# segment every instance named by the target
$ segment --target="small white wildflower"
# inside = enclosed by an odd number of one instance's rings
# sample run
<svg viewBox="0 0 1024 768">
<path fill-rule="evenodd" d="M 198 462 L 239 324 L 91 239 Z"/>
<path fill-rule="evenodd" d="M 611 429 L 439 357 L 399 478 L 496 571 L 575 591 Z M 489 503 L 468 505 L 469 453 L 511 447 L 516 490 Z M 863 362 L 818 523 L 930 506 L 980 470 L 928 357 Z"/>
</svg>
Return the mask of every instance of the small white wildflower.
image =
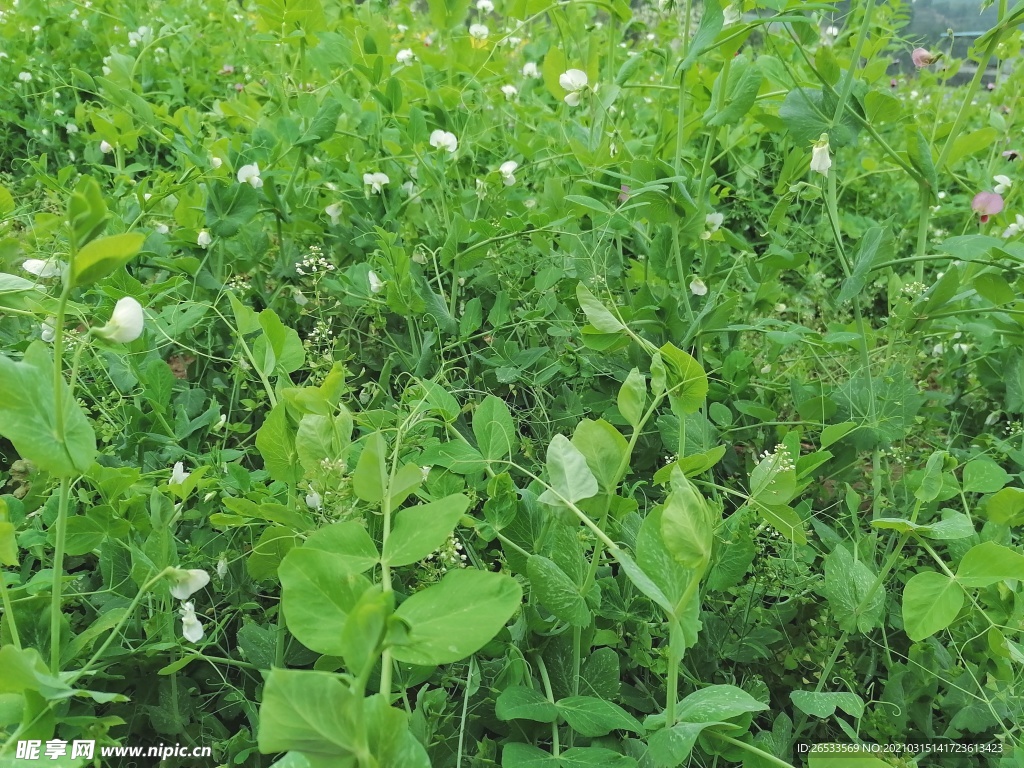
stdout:
<svg viewBox="0 0 1024 768">
<path fill-rule="evenodd" d="M 490 13 L 494 11 L 494 5 L 492 0 L 477 0 L 476 7 L 477 10 L 483 13 Z"/>
<path fill-rule="evenodd" d="M 195 612 L 193 603 L 190 601 L 183 603 L 179 611 L 182 618 L 182 634 L 184 638 L 190 642 L 195 643 L 199 642 L 204 636 L 204 632 L 203 627 Z"/>
<path fill-rule="evenodd" d="M 113 149 L 113 146 L 108 142 L 106 140 L 102 140 L 99 146 L 101 153 L 106 154 L 110 153 Z"/>
<path fill-rule="evenodd" d="M 705 296 L 708 292 L 708 287 L 700 277 L 694 277 L 689 284 L 689 289 L 693 295 L 701 297 Z"/>
<path fill-rule="evenodd" d="M 340 202 L 336 202 L 325 207 L 325 212 L 330 218 L 333 225 L 338 225 L 340 222 L 342 210 L 342 206 Z"/>
<path fill-rule="evenodd" d="M 1006 239 L 1017 236 L 1019 234 L 1024 230 L 1024 215 L 1020 214 L 1016 214 L 1014 221 L 1009 224 L 1002 234 L 1002 238 Z"/>
<path fill-rule="evenodd" d="M 186 471 L 185 471 L 183 462 L 179 461 L 174 464 L 169 480 L 169 485 L 180 485 L 185 482 L 191 473 Z"/>
<path fill-rule="evenodd" d="M 705 220 L 705 228 L 700 237 L 705 240 L 710 239 L 713 233 L 718 231 L 724 221 L 724 215 L 721 213 L 715 212 L 706 215 Z"/>
<path fill-rule="evenodd" d="M 79 132 L 78 126 L 74 123 L 68 123 L 65 127 L 66 133 L 70 135 L 75 134 Z"/>
<path fill-rule="evenodd" d="M 209 247 L 213 242 L 211 234 L 205 229 L 202 229 L 197 236 L 197 243 L 200 247 L 205 249 Z"/>
<path fill-rule="evenodd" d="M 562 88 L 568 92 L 564 99 L 565 103 L 570 106 L 574 107 L 579 105 L 582 92 L 587 88 L 589 81 L 587 74 L 583 71 L 578 69 L 569 69 L 559 77 L 559 83 Z"/>
<path fill-rule="evenodd" d="M 51 344 L 55 338 L 56 329 L 54 324 L 57 320 L 53 317 L 49 317 L 41 323 L 40 330 L 40 336 L 43 341 Z"/>
<path fill-rule="evenodd" d="M 396 60 L 399 64 L 404 66 L 409 64 L 415 59 L 415 55 L 412 49 L 407 48 L 399 50 L 396 56 Z"/>
<path fill-rule="evenodd" d="M 202 589 L 210 583 L 210 575 L 203 569 L 184 569 L 174 568 L 168 576 L 171 581 L 170 592 L 173 597 L 180 600 L 186 600 L 193 594 Z"/>
<path fill-rule="evenodd" d="M 305 503 L 310 509 L 317 510 L 321 509 L 323 505 L 323 501 L 321 495 L 314 490 L 310 490 L 305 497 Z"/>
<path fill-rule="evenodd" d="M 169 233 L 169 226 L 163 223 L 157 223 L 154 228 L 157 233 L 165 235 Z"/>
<path fill-rule="evenodd" d="M 377 194 L 381 193 L 383 186 L 390 182 L 389 178 L 385 173 L 376 172 L 374 173 L 365 173 L 363 176 L 364 185 L 369 186 L 372 193 Z"/>
<path fill-rule="evenodd" d="M 257 189 L 263 187 L 263 182 L 260 176 L 260 172 L 257 163 L 241 166 L 237 173 L 237 179 L 239 183 L 249 183 L 252 187 Z"/>
<path fill-rule="evenodd" d="M 219 579 L 224 579 L 228 572 L 228 564 L 225 556 L 222 555 L 218 560 L 216 567 L 216 573 Z"/>
<path fill-rule="evenodd" d="M 507 100 L 513 100 L 518 93 L 518 90 L 515 85 L 507 84 L 501 87 L 501 91 L 505 96 Z"/>
<path fill-rule="evenodd" d="M 385 286 L 385 284 L 374 271 L 368 271 L 368 280 L 371 293 L 379 293 Z"/>
<path fill-rule="evenodd" d="M 32 74 L 25 71 L 21 71 L 18 76 L 18 80 L 22 82 L 31 82 L 33 78 Z"/>
<path fill-rule="evenodd" d="M 143 308 L 137 300 L 131 297 L 122 297 L 116 304 L 110 319 L 106 325 L 93 331 L 97 336 L 116 343 L 129 343 L 139 338 L 143 334 L 145 318 Z"/>
<path fill-rule="evenodd" d="M 218 169 L 222 166 L 223 160 L 219 157 L 215 156 L 211 156 L 210 161 L 211 166 L 214 170 Z"/>
<path fill-rule="evenodd" d="M 538 79 L 541 77 L 541 73 L 537 64 L 531 61 L 525 63 L 522 69 L 522 75 L 527 78 Z"/>
<path fill-rule="evenodd" d="M 992 190 L 997 194 L 1001 195 L 1005 194 L 1012 186 L 1013 182 L 1008 176 L 1000 174 L 993 177 L 996 183 Z"/>
<path fill-rule="evenodd" d="M 450 153 L 456 152 L 458 145 L 457 137 L 451 132 L 440 130 L 435 130 L 430 134 L 429 141 L 430 145 L 436 148 L 441 148 L 446 150 Z"/>
<path fill-rule="evenodd" d="M 812 158 L 810 166 L 811 170 L 827 177 L 832 163 L 829 153 L 829 140 L 827 134 L 822 134 L 818 142 L 813 145 L 812 152 Z"/>
<path fill-rule="evenodd" d="M 499 168 L 499 172 L 503 179 L 503 183 L 507 186 L 513 185 L 516 181 L 514 173 L 518 167 L 518 162 L 509 160 L 509 161 L 503 162 Z"/>
<path fill-rule="evenodd" d="M 482 24 L 476 23 L 478 24 L 472 24 L 469 28 L 469 32 L 470 36 L 478 40 L 486 40 L 489 35 L 489 30 L 487 26 Z"/>
</svg>

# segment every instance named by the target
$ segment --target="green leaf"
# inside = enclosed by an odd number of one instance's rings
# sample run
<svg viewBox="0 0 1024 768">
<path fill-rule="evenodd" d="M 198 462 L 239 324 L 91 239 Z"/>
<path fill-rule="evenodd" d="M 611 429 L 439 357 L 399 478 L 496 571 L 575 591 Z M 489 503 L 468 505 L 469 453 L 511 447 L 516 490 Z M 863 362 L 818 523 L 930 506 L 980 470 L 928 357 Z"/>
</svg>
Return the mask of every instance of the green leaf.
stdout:
<svg viewBox="0 0 1024 768">
<path fill-rule="evenodd" d="M 790 693 L 794 705 L 804 713 L 820 718 L 832 717 L 837 707 L 846 713 L 858 719 L 864 715 L 864 703 L 862 698 L 854 693 L 846 692 L 822 692 L 797 690 Z"/>
<path fill-rule="evenodd" d="M 927 571 L 915 575 L 908 581 L 904 590 L 902 611 L 905 631 L 910 640 L 920 641 L 947 627 L 954 621 L 964 602 L 964 591 L 957 581 L 939 573 Z"/>
<path fill-rule="evenodd" d="M 666 374 L 666 385 L 674 410 L 678 408 L 683 414 L 695 413 L 703 404 L 709 389 L 708 379 L 704 370 L 694 358 L 670 343 L 666 343 L 659 350 Z"/>
<path fill-rule="evenodd" d="M 629 424 L 635 428 L 639 425 L 646 405 L 646 381 L 639 369 L 634 367 L 628 374 L 626 379 L 620 388 L 617 399 L 617 403 L 619 411 Z"/>
<path fill-rule="evenodd" d="M 884 587 L 876 588 L 867 604 L 861 607 L 875 583 L 875 575 L 862 561 L 854 559 L 852 554 L 842 545 L 838 545 L 824 560 L 825 581 L 823 591 L 842 629 L 851 632 L 859 631 L 865 633 L 880 625 L 885 599 Z"/>
<path fill-rule="evenodd" d="M 36 341 L 29 345 L 21 361 L 16 362 L 0 354 L 0 424 L 0 434 L 10 440 L 21 457 L 30 460 L 40 469 L 56 476 L 69 476 L 86 472 L 92 464 L 97 451 L 94 432 L 88 419 L 69 391 L 63 378 L 59 382 L 63 415 L 64 441 L 59 440 L 55 415 L 56 407 L 54 387 L 53 364 L 50 351 L 42 341 Z"/>
<path fill-rule="evenodd" d="M 356 698 L 335 674 L 306 670 L 288 670 L 274 668 L 267 674 L 260 711 L 258 741 L 260 752 L 267 754 L 292 750 L 339 759 L 353 757 L 364 749 L 365 731 L 360 715 L 361 700 Z"/>
<path fill-rule="evenodd" d="M 616 428 L 603 419 L 598 420 L 584 419 L 576 427 L 571 442 L 583 455 L 601 490 L 607 494 L 614 494 L 623 473 L 628 466 L 627 456 L 628 442 Z"/>
<path fill-rule="evenodd" d="M 347 573 L 362 573 L 374 567 L 380 560 L 375 544 L 363 524 L 355 520 L 331 524 L 321 528 L 308 536 L 303 549 L 316 549 L 331 554 L 340 569 Z"/>
<path fill-rule="evenodd" d="M 444 544 L 462 516 L 469 509 L 470 499 L 462 494 L 455 494 L 434 502 L 400 510 L 396 515 L 393 528 L 385 544 L 382 560 L 392 566 L 408 565 L 424 559 Z"/>
<path fill-rule="evenodd" d="M 844 111 L 838 124 L 833 122 L 838 104 L 838 97 L 834 92 L 804 87 L 799 87 L 789 92 L 779 110 L 779 116 L 795 142 L 799 145 L 807 147 L 807 157 L 810 158 L 810 144 L 818 140 L 822 133 L 828 134 L 830 146 L 833 150 L 851 145 L 859 131 L 859 125 L 849 113 Z"/>
<path fill-rule="evenodd" d="M 868 282 L 869 277 L 877 262 L 892 258 L 895 246 L 895 241 L 890 230 L 886 227 L 871 227 L 866 230 L 859 241 L 857 251 L 853 258 L 853 268 L 852 273 L 843 283 L 838 299 L 840 303 L 845 302 L 861 294 Z"/>
<path fill-rule="evenodd" d="M 295 146 L 300 147 L 307 147 L 314 146 L 332 137 L 343 109 L 342 103 L 338 100 L 331 97 L 326 97 L 303 135 L 296 141 Z"/>
<path fill-rule="evenodd" d="M 366 578 L 351 571 L 345 559 L 329 552 L 303 546 L 290 550 L 281 563 L 278 572 L 281 582 L 284 615 L 290 632 L 304 645 L 318 653 L 342 656 L 346 649 L 342 639 L 342 632 L 349 614 L 365 590 L 372 586 Z"/>
<path fill-rule="evenodd" d="M 679 723 L 671 727 L 659 730 L 649 737 L 649 754 L 657 768 L 677 768 L 685 764 L 701 732 L 712 723 L 698 722 L 700 723 Z"/>
<path fill-rule="evenodd" d="M 559 700 L 555 705 L 559 713 L 578 734 L 587 737 L 596 737 L 603 736 L 614 730 L 624 730 L 643 735 L 643 727 L 635 718 L 616 704 L 596 697 L 575 696 Z"/>
<path fill-rule="evenodd" d="M 0 565 L 16 567 L 18 563 L 16 538 L 14 525 L 10 522 L 0 521 Z"/>
<path fill-rule="evenodd" d="M 101 234 L 110 216 L 99 185 L 91 176 L 83 175 L 79 180 L 69 199 L 68 208 L 68 219 L 77 247 L 81 248 L 90 241 Z"/>
<path fill-rule="evenodd" d="M 986 587 L 1004 580 L 1024 580 L 1024 555 L 1014 550 L 991 541 L 986 541 L 971 548 L 961 559 L 956 575 L 957 582 L 963 586 L 974 587 Z"/>
<path fill-rule="evenodd" d="M 661 520 L 661 532 L 665 546 L 679 564 L 686 568 L 702 573 L 710 561 L 714 532 L 711 516 L 705 500 L 686 478 L 680 469 L 674 468 L 672 474 L 672 491 L 663 509 Z"/>
<path fill-rule="evenodd" d="M 435 27 L 442 30 L 451 29 L 465 21 L 469 8 L 470 0 L 428 0 L 428 5 L 431 23 Z"/>
<path fill-rule="evenodd" d="M 715 80 L 712 92 L 711 105 L 703 116 L 708 126 L 720 126 L 738 123 L 754 104 L 763 81 L 763 77 L 755 62 L 744 58 L 736 58 L 728 72 L 728 83 L 724 86 L 722 74 Z M 724 105 L 721 111 L 715 112 L 714 105 L 720 103 Z M 720 101 L 722 95 L 718 93 L 725 86 L 724 101 Z"/>
<path fill-rule="evenodd" d="M 696 32 L 690 42 L 690 46 L 686 58 L 678 65 L 678 69 L 684 71 L 694 64 L 701 55 L 712 47 L 718 35 L 722 31 L 724 24 L 724 15 L 719 0 L 705 0 L 703 13 Z"/>
<path fill-rule="evenodd" d="M 388 617 L 394 608 L 394 591 L 383 592 L 380 585 L 375 585 L 363 592 L 358 601 L 350 610 L 340 635 L 341 654 L 351 672 L 358 675 L 364 672 L 368 666 L 377 663 Z"/>
<path fill-rule="evenodd" d="M 931 148 L 920 128 L 908 126 L 905 130 L 905 134 L 908 158 L 911 164 L 922 176 L 933 193 L 938 189 L 937 175 L 932 156 Z"/>
<path fill-rule="evenodd" d="M 365 439 L 363 449 L 359 457 L 352 479 L 353 489 L 356 495 L 362 500 L 372 504 L 376 504 L 383 500 L 388 483 L 388 475 L 386 463 L 388 446 L 380 432 L 374 432 Z"/>
<path fill-rule="evenodd" d="M 517 431 L 509 409 L 504 400 L 489 394 L 477 407 L 473 415 L 472 426 L 482 456 L 489 461 L 499 461 L 508 459 L 517 449 Z"/>
<path fill-rule="evenodd" d="M 554 723 L 558 717 L 558 711 L 553 703 L 549 701 L 541 694 L 533 689 L 522 686 L 510 686 L 500 693 L 495 704 L 495 713 L 498 718 L 505 721 L 522 719 L 545 723 Z"/>
<path fill-rule="evenodd" d="M 638 762 L 633 758 L 606 748 L 592 746 L 590 747 L 573 747 L 562 752 L 558 761 L 559 768 L 636 768 Z"/>
<path fill-rule="evenodd" d="M 581 281 L 576 287 L 576 292 L 579 303 L 586 316 L 589 323 L 598 331 L 602 333 L 615 333 L 626 329 L 623 324 Z"/>
<path fill-rule="evenodd" d="M 539 498 L 542 502 L 556 506 L 564 505 L 563 498 L 566 502 L 573 503 L 597 495 L 599 488 L 598 483 L 589 467 L 585 456 L 564 436 L 559 434 L 552 439 L 547 452 L 547 469 L 550 483 L 553 488 L 545 491 Z"/>
<path fill-rule="evenodd" d="M 892 764 L 871 755 L 867 749 L 862 752 L 850 751 L 850 744 L 825 744 L 815 745 L 821 751 L 809 753 L 807 768 L 891 768 Z"/>
<path fill-rule="evenodd" d="M 302 468 L 300 464 L 295 441 L 295 434 L 288 421 L 285 403 L 279 402 L 269 413 L 256 435 L 256 446 L 263 458 L 265 467 L 273 479 L 290 484 L 297 484 L 302 477 Z"/>
<path fill-rule="evenodd" d="M 969 461 L 963 468 L 963 492 L 994 493 L 1001 490 L 1010 480 L 1010 476 L 1000 466 L 990 459 L 986 458 L 980 458 Z"/>
<path fill-rule="evenodd" d="M 744 714 L 770 709 L 767 705 L 756 699 L 744 690 L 733 685 L 712 685 L 688 695 L 679 704 L 677 710 L 677 720 L 692 723 L 712 723 L 726 721 Z"/>
<path fill-rule="evenodd" d="M 502 749 L 501 768 L 561 768 L 558 758 L 532 745 L 519 742 L 505 743 Z M 515 0 L 519 2 L 527 2 L 527 0 Z"/>
<path fill-rule="evenodd" d="M 557 618 L 573 626 L 585 627 L 591 622 L 591 615 L 577 585 L 552 561 L 540 555 L 531 555 L 527 562 L 527 571 L 530 581 L 531 588 L 539 601 L 546 608 Z"/>
<path fill-rule="evenodd" d="M 503 574 L 466 569 L 448 572 L 442 581 L 415 593 L 399 606 L 394 615 L 408 624 L 408 635 L 402 642 L 391 647 L 393 658 L 398 661 L 427 666 L 450 663 L 460 660 L 478 651 L 498 633 L 519 607 L 523 590 L 513 578 Z"/>
<path fill-rule="evenodd" d="M 840 424 L 830 425 L 824 428 L 821 435 L 821 447 L 826 448 L 831 445 L 856 428 L 856 423 L 852 422 L 845 422 Z"/>
<path fill-rule="evenodd" d="M 943 470 L 945 461 L 948 454 L 944 451 L 934 451 L 928 459 L 920 485 L 915 491 L 915 497 L 925 503 L 935 500 L 942 491 L 943 481 Z"/>
<path fill-rule="evenodd" d="M 138 233 L 125 233 L 95 239 L 88 243 L 77 252 L 72 260 L 70 272 L 72 284 L 78 287 L 91 284 L 107 276 L 126 263 L 139 252 L 145 240 L 145 236 Z"/>
<path fill-rule="evenodd" d="M 989 498 L 985 506 L 985 512 L 990 520 L 1000 525 L 1014 525 L 1024 521 L 1024 489 L 1013 487 L 1006 487 L 999 491 Z"/>
<path fill-rule="evenodd" d="M 864 100 L 865 118 L 873 125 L 895 121 L 902 116 L 902 106 L 899 99 L 886 91 L 873 90 L 865 94 Z"/>
</svg>

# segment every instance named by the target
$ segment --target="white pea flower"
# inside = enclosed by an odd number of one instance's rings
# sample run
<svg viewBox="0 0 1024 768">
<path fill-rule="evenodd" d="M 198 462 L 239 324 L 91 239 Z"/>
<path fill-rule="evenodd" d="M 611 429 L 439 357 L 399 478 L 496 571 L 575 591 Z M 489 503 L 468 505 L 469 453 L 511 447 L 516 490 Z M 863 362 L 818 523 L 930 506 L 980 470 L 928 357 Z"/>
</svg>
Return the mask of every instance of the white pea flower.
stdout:
<svg viewBox="0 0 1024 768">
<path fill-rule="evenodd" d="M 210 582 L 210 576 L 204 569 L 183 569 L 173 568 L 169 576 L 172 582 L 170 592 L 173 597 L 180 600 L 186 600 L 193 594 L 207 586 Z"/>
<path fill-rule="evenodd" d="M 167 224 L 163 223 L 157 223 L 154 228 L 157 233 L 164 235 L 168 234 L 170 230 Z"/>
<path fill-rule="evenodd" d="M 501 87 L 501 91 L 505 96 L 507 100 L 511 100 L 518 94 L 518 90 L 515 86 L 510 84 L 506 84 Z"/>
<path fill-rule="evenodd" d="M 401 189 L 403 193 L 408 197 L 412 197 L 418 193 L 418 191 L 413 181 L 410 180 L 405 182 L 401 185 Z"/>
<path fill-rule="evenodd" d="M 183 462 L 179 461 L 174 464 L 169 480 L 169 485 L 180 485 L 185 482 L 191 473 L 186 471 L 185 471 Z"/>
<path fill-rule="evenodd" d="M 205 249 L 209 247 L 213 242 L 211 234 L 205 228 L 197 234 L 197 243 L 200 247 Z"/>
<path fill-rule="evenodd" d="M 129 343 L 139 338 L 143 333 L 145 317 L 142 306 L 137 300 L 131 297 L 122 297 L 116 304 L 109 322 L 103 327 L 94 331 L 95 334 L 109 341 L 120 343 Z"/>
<path fill-rule="evenodd" d="M 330 218 L 333 225 L 338 225 L 340 222 L 342 209 L 341 202 L 336 202 L 325 207 L 325 212 Z"/>
<path fill-rule="evenodd" d="M 494 11 L 494 5 L 492 0 L 477 0 L 476 7 L 477 10 L 483 13 L 490 13 Z"/>
<path fill-rule="evenodd" d="M 363 180 L 364 184 L 370 187 L 372 193 L 377 194 L 381 193 L 384 185 L 388 184 L 390 180 L 386 174 L 379 172 L 373 173 L 363 173 Z"/>
<path fill-rule="evenodd" d="M 258 164 L 254 163 L 253 164 L 245 165 L 240 168 L 237 173 L 237 178 L 239 183 L 249 183 L 252 187 L 257 189 L 263 187 L 263 182 L 260 175 Z"/>
<path fill-rule="evenodd" d="M 18 80 L 22 82 L 31 82 L 33 78 L 32 74 L 26 71 L 21 71 L 18 76 Z"/>
<path fill-rule="evenodd" d="M 507 186 L 513 185 L 516 181 L 514 173 L 518 167 L 518 162 L 509 160 L 503 163 L 499 168 L 499 172 L 503 179 L 503 183 Z"/>
<path fill-rule="evenodd" d="M 44 342 L 51 343 L 54 341 L 56 332 L 55 325 L 56 319 L 53 317 L 49 317 L 41 323 L 40 330 L 40 334 L 41 338 Z"/>
<path fill-rule="evenodd" d="M 458 141 L 456 136 L 451 132 L 440 130 L 434 130 L 429 137 L 429 141 L 430 145 L 436 148 L 442 148 L 446 150 L 450 153 L 455 153 L 458 146 Z"/>
<path fill-rule="evenodd" d="M 559 78 L 559 85 L 568 92 L 564 99 L 565 103 L 570 106 L 574 107 L 579 105 L 582 93 L 587 87 L 589 83 L 588 76 L 584 71 L 577 69 L 570 69 L 563 73 Z"/>
<path fill-rule="evenodd" d="M 1005 239 L 1017 236 L 1019 234 L 1024 231 L 1024 215 L 1020 214 L 1016 214 L 1015 221 L 1011 222 L 1003 232 L 1001 236 Z"/>
<path fill-rule="evenodd" d="M 69 122 L 65 127 L 66 133 L 69 135 L 75 134 L 79 132 L 78 126 L 74 122 Z"/>
<path fill-rule="evenodd" d="M 810 167 L 812 171 L 819 173 L 827 177 L 832 163 L 829 152 L 829 140 L 827 134 L 822 134 L 818 142 L 813 145 L 811 162 Z"/>
<path fill-rule="evenodd" d="M 527 78 L 538 79 L 541 77 L 541 73 L 536 63 L 531 61 L 524 64 L 522 71 L 522 75 Z"/>
<path fill-rule="evenodd" d="M 469 28 L 469 35 L 478 40 L 486 40 L 489 35 L 489 30 L 487 26 L 482 24 L 472 24 Z"/>
<path fill-rule="evenodd" d="M 61 275 L 66 265 L 60 260 L 52 259 L 28 259 L 22 264 L 22 268 L 26 271 L 39 277 L 45 279 L 56 277 Z"/>
<path fill-rule="evenodd" d="M 708 292 L 708 286 L 698 277 L 696 277 L 690 282 L 689 287 L 692 294 L 700 297 L 705 296 Z"/>
<path fill-rule="evenodd" d="M 225 556 L 222 555 L 219 559 L 216 565 L 216 573 L 219 579 L 224 579 L 228 572 L 228 564 Z"/>
<path fill-rule="evenodd" d="M 204 637 L 204 631 L 201 622 L 199 621 L 195 612 L 193 603 L 190 601 L 183 603 L 179 611 L 182 618 L 182 634 L 185 639 L 192 643 L 197 643 Z"/>
<path fill-rule="evenodd" d="M 1013 182 L 1007 175 L 997 175 L 993 177 L 996 183 L 992 190 L 997 194 L 1001 195 L 1005 194 L 1012 186 Z"/>
<path fill-rule="evenodd" d="M 396 56 L 396 61 L 401 65 L 407 65 L 415 59 L 415 55 L 411 48 L 400 49 Z"/>
<path fill-rule="evenodd" d="M 108 142 L 106 140 L 102 140 L 99 146 L 101 153 L 106 154 L 110 153 L 113 149 L 113 146 Z"/>
<path fill-rule="evenodd" d="M 368 280 L 371 293 L 378 294 L 385 286 L 385 284 L 374 271 L 368 271 Z"/>
<path fill-rule="evenodd" d="M 706 240 L 710 238 L 714 232 L 718 231 L 724 220 L 724 215 L 716 212 L 705 215 L 705 228 L 699 237 Z"/>
<path fill-rule="evenodd" d="M 215 170 L 220 168 L 223 164 L 223 160 L 219 157 L 215 156 L 211 156 L 210 161 L 211 167 Z"/>
<path fill-rule="evenodd" d="M 305 497 L 305 503 L 310 509 L 317 510 L 321 509 L 323 505 L 323 501 L 321 495 L 314 490 L 310 490 Z"/>
</svg>

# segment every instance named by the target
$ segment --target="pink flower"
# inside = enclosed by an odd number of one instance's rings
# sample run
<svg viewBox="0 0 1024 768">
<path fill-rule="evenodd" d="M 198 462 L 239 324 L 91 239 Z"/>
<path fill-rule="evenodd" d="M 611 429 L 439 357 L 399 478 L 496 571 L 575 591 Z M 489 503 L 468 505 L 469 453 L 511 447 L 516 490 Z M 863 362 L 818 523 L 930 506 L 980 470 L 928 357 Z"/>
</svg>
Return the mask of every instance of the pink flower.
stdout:
<svg viewBox="0 0 1024 768">
<path fill-rule="evenodd" d="M 984 191 L 976 194 L 972 201 L 972 210 L 980 214 L 980 223 L 986 223 L 990 216 L 1000 213 L 1003 209 L 1004 203 L 1002 196 L 994 192 Z"/>
<path fill-rule="evenodd" d="M 934 54 L 923 48 L 915 48 L 912 53 L 912 60 L 915 66 L 919 69 L 929 66 L 938 60 L 939 56 Z"/>
<path fill-rule="evenodd" d="M 897 80 L 894 78 L 890 80 L 890 87 L 892 88 L 896 88 L 898 84 Z"/>
<path fill-rule="evenodd" d="M 995 90 L 995 83 L 991 82 L 986 85 L 987 90 L 991 91 Z"/>
<path fill-rule="evenodd" d="M 618 202 L 625 202 L 629 199 L 630 187 L 624 184 L 620 186 L 620 193 L 618 197 Z"/>
<path fill-rule="evenodd" d="M 240 92 L 244 90 L 245 86 L 243 83 L 238 82 L 234 84 L 234 89 L 235 87 L 236 92 Z"/>
</svg>

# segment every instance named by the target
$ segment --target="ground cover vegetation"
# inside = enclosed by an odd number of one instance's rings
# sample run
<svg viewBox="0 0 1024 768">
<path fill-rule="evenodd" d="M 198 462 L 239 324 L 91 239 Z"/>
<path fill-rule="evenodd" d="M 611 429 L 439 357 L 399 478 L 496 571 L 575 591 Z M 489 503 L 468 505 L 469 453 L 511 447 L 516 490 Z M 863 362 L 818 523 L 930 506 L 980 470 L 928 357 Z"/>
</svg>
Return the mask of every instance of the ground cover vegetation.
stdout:
<svg viewBox="0 0 1024 768">
<path fill-rule="evenodd" d="M 440 0 L 353 4 L 315 0 L 147 3 L 11 0 L 0 15 L 0 763 L 30 765 L 15 752 L 23 741 L 212 745 L 215 765 L 303 768 L 794 766 L 1024 766 L 1024 481 L 1024 204 L 1020 3 L 985 2 L 997 20 L 960 55 L 963 39 L 916 40 L 904 34 L 913 6 L 893 0 L 633 3 L 617 0 Z M 805 755 L 801 744 L 988 744 L 976 753 Z M 62 753 L 51 765 L 104 764 Z"/>
</svg>

